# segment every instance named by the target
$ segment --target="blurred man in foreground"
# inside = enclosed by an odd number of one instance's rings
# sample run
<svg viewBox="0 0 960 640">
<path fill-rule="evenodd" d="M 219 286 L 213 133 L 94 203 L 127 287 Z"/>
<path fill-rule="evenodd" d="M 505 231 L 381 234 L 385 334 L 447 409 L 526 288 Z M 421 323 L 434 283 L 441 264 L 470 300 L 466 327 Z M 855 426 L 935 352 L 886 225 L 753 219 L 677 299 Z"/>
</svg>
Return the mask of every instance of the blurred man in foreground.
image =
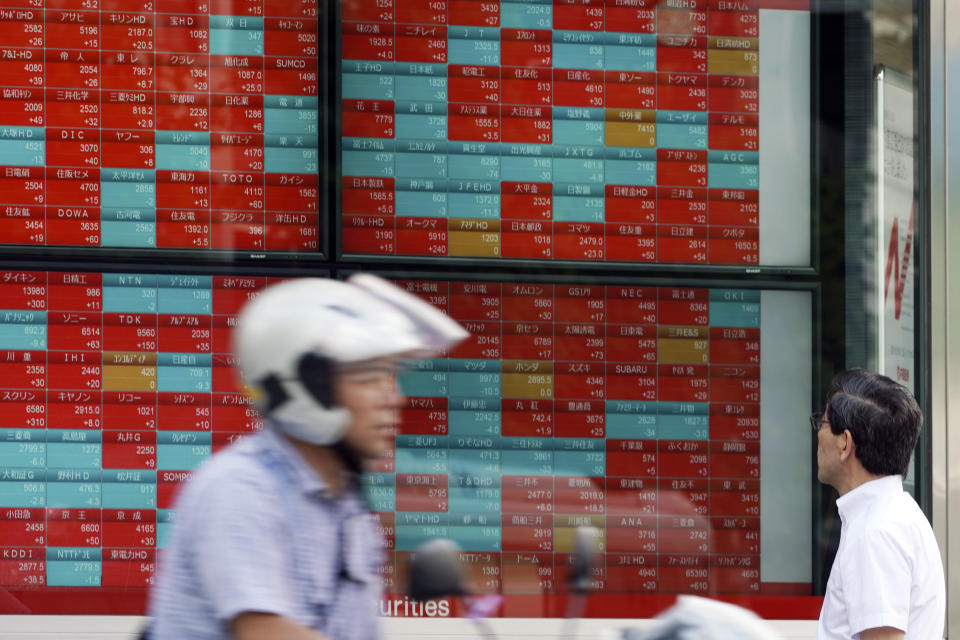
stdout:
<svg viewBox="0 0 960 640">
<path fill-rule="evenodd" d="M 885 376 L 859 369 L 838 373 L 831 385 L 824 413 L 814 413 L 810 419 L 818 441 L 817 456 L 819 481 L 834 487 L 841 494 L 836 503 L 842 522 L 840 544 L 829 578 L 818 627 L 817 640 L 883 639 L 930 640 L 943 637 L 945 606 L 945 585 L 942 561 L 931 526 L 913 498 L 903 490 L 902 482 L 920 432 L 923 414 L 908 390 Z"/>
<path fill-rule="evenodd" d="M 344 282 L 321 279 L 292 280 L 270 287 L 243 309 L 233 338 L 242 379 L 252 393 L 265 424 L 263 432 L 240 441 L 202 465 L 179 494 L 171 543 L 163 556 L 157 584 L 151 598 L 152 640 L 321 640 L 364 640 L 382 637 L 376 615 L 381 590 L 376 570 L 382 559 L 382 542 L 361 498 L 358 476 L 364 461 L 377 458 L 392 448 L 397 412 L 403 400 L 395 379 L 403 358 L 423 358 L 447 348 L 468 335 L 457 323 L 417 298 L 374 276 L 359 274 Z"/>
</svg>

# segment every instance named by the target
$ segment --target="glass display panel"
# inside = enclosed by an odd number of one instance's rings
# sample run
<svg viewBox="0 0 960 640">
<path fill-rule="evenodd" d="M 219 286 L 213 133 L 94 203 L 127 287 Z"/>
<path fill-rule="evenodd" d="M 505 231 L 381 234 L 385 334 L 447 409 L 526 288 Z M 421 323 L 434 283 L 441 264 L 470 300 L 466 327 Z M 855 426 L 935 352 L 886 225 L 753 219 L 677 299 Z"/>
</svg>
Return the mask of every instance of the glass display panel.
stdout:
<svg viewBox="0 0 960 640">
<path fill-rule="evenodd" d="M 273 278 L 233 275 L 161 275 L 138 273 L 0 271 L 0 359 L 0 584 L 37 613 L 143 613 L 146 594 L 171 521 L 170 505 L 177 486 L 199 462 L 244 434 L 260 429 L 259 418 L 235 382 L 229 334 L 239 307 Z M 65 597 L 61 588 L 70 588 L 75 598 Z"/>
<path fill-rule="evenodd" d="M 400 380 L 408 401 L 393 455 L 366 477 L 371 506 L 378 512 L 393 555 L 384 570 L 388 589 L 398 593 L 381 613 L 405 606 L 401 588 L 411 553 L 424 540 L 447 536 L 460 545 L 469 574 L 477 588 L 505 595 L 504 616 L 561 615 L 576 526 L 591 525 L 601 529 L 604 549 L 587 615 L 606 617 L 653 615 L 662 605 L 662 594 L 693 593 L 752 598 L 752 608 L 776 616 L 780 606 L 795 607 L 811 592 L 811 467 L 807 416 L 811 385 L 811 293 L 749 289 L 417 280 L 401 284 L 461 322 L 473 335 L 445 357 L 421 361 Z"/>
<path fill-rule="evenodd" d="M 0 0 L 0 254 L 0 441 L 0 614 L 18 600 L 35 613 L 140 613 L 172 520 L 172 496 L 197 463 L 261 426 L 234 379 L 228 338 L 238 307 L 261 287 L 283 277 L 359 269 L 386 272 L 469 327 L 475 336 L 449 354 L 413 364 L 400 381 L 408 397 L 393 452 L 366 476 L 364 487 L 389 546 L 383 616 L 461 616 L 459 602 L 420 606 L 402 594 L 412 550 L 427 537 L 453 538 L 475 588 L 505 596 L 495 615 L 554 617 L 567 613 L 567 571 L 575 526 L 598 526 L 604 547 L 585 617 L 651 617 L 686 592 L 730 600 L 771 618 L 816 619 L 840 530 L 832 489 L 814 480 L 815 455 L 804 416 L 819 407 L 833 372 L 853 365 L 885 370 L 912 388 L 929 414 L 929 367 L 925 364 L 926 194 L 923 12 L 906 5 L 852 10 L 790 0 Z M 930 513 L 929 439 L 924 432 L 905 485 Z M 255 277 L 250 267 L 197 266 L 200 261 L 253 258 L 264 267 Z"/>
<path fill-rule="evenodd" d="M 628 0 L 383 1 L 343 0 L 340 7 L 341 251 L 346 254 L 599 261 L 805 267 L 810 265 L 810 15 L 808 2 L 695 0 L 680 3 Z"/>
<path fill-rule="evenodd" d="M 2 0 L 0 10 L 0 245 L 23 247 L 89 247 L 110 248 L 317 254 L 320 249 L 320 78 L 318 30 L 322 3 L 312 0 Z"/>
<path fill-rule="evenodd" d="M 472 331 L 472 337 L 445 356 L 416 363 L 400 379 L 409 401 L 402 414 L 394 452 L 364 478 L 369 504 L 379 515 L 390 553 L 382 574 L 389 593 L 381 608 L 384 615 L 413 615 L 401 587 L 411 551 L 424 539 L 446 536 L 459 543 L 471 576 L 480 589 L 505 594 L 504 615 L 557 615 L 554 605 L 566 597 L 565 575 L 575 526 L 589 523 L 602 531 L 604 551 L 589 615 L 611 616 L 627 603 L 636 616 L 654 612 L 661 603 L 656 594 L 695 593 L 754 598 L 757 610 L 811 591 L 811 463 L 809 455 L 811 292 L 620 285 L 408 280 L 401 284 L 451 315 Z M 228 334 L 241 304 L 272 279 L 235 275 L 9 271 L 0 273 L 0 372 L 0 586 L 38 613 L 141 613 L 157 559 L 169 533 L 172 499 L 178 484 L 212 452 L 260 428 L 256 414 L 235 383 Z"/>
</svg>

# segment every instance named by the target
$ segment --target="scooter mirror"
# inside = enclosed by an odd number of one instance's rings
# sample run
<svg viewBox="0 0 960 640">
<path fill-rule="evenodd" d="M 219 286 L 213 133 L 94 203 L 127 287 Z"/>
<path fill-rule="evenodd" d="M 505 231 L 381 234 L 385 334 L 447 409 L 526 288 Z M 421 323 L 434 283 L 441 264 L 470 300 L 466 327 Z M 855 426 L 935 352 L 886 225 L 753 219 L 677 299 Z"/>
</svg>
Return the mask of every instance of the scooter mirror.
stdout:
<svg viewBox="0 0 960 640">
<path fill-rule="evenodd" d="M 592 590 L 593 582 L 591 574 L 597 563 L 597 557 L 601 550 L 601 535 L 599 530 L 592 526 L 580 526 L 576 529 L 573 549 L 574 553 L 573 562 L 569 578 L 570 589 L 575 593 L 584 594 Z"/>
<path fill-rule="evenodd" d="M 408 594 L 413 600 L 422 601 L 451 596 L 456 597 L 468 595 L 459 558 L 460 549 L 454 542 L 447 539 L 440 538 L 425 542 L 418 547 L 412 559 L 409 571 Z"/>
</svg>

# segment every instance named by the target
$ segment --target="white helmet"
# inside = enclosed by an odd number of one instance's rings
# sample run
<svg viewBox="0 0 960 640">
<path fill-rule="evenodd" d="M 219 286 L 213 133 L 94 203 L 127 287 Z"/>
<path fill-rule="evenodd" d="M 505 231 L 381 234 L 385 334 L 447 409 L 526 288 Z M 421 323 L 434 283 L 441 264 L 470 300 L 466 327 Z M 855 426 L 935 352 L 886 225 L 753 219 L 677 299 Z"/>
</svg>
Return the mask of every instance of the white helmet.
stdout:
<svg viewBox="0 0 960 640">
<path fill-rule="evenodd" d="M 295 438 L 320 445 L 332 445 L 340 440 L 349 423 L 350 413 L 337 406 L 331 390 L 335 366 L 389 356 L 416 358 L 428 357 L 458 342 L 469 335 L 460 325 L 429 304 L 386 281 L 370 274 L 356 274 L 345 282 L 330 279 L 308 278 L 287 281 L 268 287 L 241 310 L 233 339 L 241 374 L 261 413 Z"/>
<path fill-rule="evenodd" d="M 751 611 L 736 605 L 691 595 L 680 595 L 675 605 L 658 615 L 653 626 L 641 628 L 625 628 L 606 633 L 603 637 L 613 640 L 781 640 L 782 636 L 767 623 Z"/>
</svg>

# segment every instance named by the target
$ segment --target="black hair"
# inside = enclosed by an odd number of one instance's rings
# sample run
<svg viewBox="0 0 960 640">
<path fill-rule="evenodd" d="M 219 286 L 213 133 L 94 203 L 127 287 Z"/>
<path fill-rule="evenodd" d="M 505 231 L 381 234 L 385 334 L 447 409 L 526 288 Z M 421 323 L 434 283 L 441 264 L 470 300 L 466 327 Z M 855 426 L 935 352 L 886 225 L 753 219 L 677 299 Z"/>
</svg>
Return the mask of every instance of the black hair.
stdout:
<svg viewBox="0 0 960 640">
<path fill-rule="evenodd" d="M 827 416 L 831 431 L 838 436 L 848 429 L 854 438 L 856 456 L 867 472 L 877 475 L 905 475 L 922 426 L 923 416 L 918 404 L 909 390 L 884 375 L 862 369 L 852 369 L 837 374 L 832 381 L 828 394 Z"/>
</svg>

